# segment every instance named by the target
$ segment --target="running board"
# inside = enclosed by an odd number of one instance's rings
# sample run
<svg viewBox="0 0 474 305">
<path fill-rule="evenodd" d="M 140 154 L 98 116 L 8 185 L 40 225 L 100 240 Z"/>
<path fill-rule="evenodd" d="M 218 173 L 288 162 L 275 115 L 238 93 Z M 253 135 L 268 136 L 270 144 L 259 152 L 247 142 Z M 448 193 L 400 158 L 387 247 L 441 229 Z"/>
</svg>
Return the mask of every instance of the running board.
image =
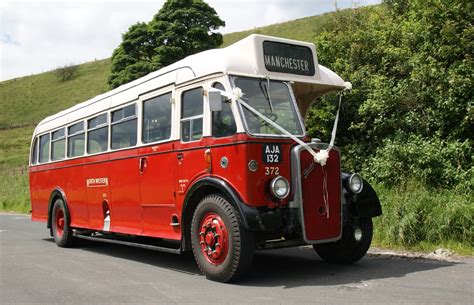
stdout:
<svg viewBox="0 0 474 305">
<path fill-rule="evenodd" d="M 107 243 L 124 245 L 152 250 L 170 253 L 177 254 L 182 254 L 181 249 L 175 249 L 167 247 L 160 246 L 143 243 L 140 243 L 111 238 L 103 235 L 99 236 L 95 236 L 83 235 L 74 231 L 73 235 L 78 238 L 87 240 L 103 242 Z"/>
</svg>

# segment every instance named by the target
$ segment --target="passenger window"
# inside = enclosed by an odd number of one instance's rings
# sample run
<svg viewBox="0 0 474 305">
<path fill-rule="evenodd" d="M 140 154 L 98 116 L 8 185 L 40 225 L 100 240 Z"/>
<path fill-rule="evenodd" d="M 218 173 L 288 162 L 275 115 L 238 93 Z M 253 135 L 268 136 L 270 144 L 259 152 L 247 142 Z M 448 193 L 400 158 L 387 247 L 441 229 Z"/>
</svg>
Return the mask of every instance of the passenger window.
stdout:
<svg viewBox="0 0 474 305">
<path fill-rule="evenodd" d="M 68 157 L 75 157 L 84 155 L 85 145 L 84 121 L 77 123 L 68 127 L 68 149 L 67 147 L 68 154 L 67 152 Z"/>
<path fill-rule="evenodd" d="M 48 162 L 49 160 L 49 149 L 50 139 L 50 135 L 49 133 L 40 137 L 40 142 L 39 161 L 41 163 Z"/>
<path fill-rule="evenodd" d="M 33 148 L 32 149 L 31 164 L 36 164 L 38 159 L 38 138 L 37 136 L 34 140 Z"/>
<path fill-rule="evenodd" d="M 52 132 L 51 143 L 51 159 L 52 161 L 61 160 L 65 158 L 65 129 L 63 128 L 56 131 Z"/>
<path fill-rule="evenodd" d="M 88 154 L 93 154 L 105 151 L 108 149 L 108 119 L 107 114 L 102 114 L 98 116 L 89 120 L 87 124 L 88 128 L 87 151 Z"/>
<path fill-rule="evenodd" d="M 212 112 L 212 133 L 213 137 L 224 137 L 232 135 L 236 133 L 236 126 L 234 117 L 232 111 L 231 107 L 231 103 L 228 103 L 226 97 L 222 96 L 223 105 L 222 106 L 222 111 L 216 112 Z M 215 82 L 212 87 L 220 90 L 225 91 L 224 87 L 220 82 Z"/>
<path fill-rule="evenodd" d="M 133 146 L 135 146 L 137 141 L 137 125 L 136 108 L 135 104 L 133 104 L 112 112 L 111 137 L 112 142 L 110 147 L 113 149 L 118 149 Z"/>
<path fill-rule="evenodd" d="M 146 143 L 154 142 L 169 139 L 171 134 L 171 93 L 168 93 L 143 102 L 142 142 Z"/>
<path fill-rule="evenodd" d="M 203 112 L 203 101 L 202 88 L 197 88 L 185 92 L 182 94 L 181 115 L 181 138 L 183 142 L 193 141 L 198 140 L 202 138 Z"/>
</svg>

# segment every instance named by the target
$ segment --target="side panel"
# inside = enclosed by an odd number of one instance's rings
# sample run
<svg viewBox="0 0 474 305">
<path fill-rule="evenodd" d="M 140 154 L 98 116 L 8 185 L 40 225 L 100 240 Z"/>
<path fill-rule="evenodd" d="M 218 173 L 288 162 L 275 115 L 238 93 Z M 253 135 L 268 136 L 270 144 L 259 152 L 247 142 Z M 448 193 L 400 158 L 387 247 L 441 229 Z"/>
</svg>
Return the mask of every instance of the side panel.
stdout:
<svg viewBox="0 0 474 305">
<path fill-rule="evenodd" d="M 178 209 L 182 211 L 182 204 L 188 188 L 198 178 L 208 174 L 205 156 L 206 147 L 205 146 L 207 138 L 204 138 L 198 141 L 190 143 L 177 143 L 175 146 L 176 152 L 172 162 L 173 166 L 177 167 L 175 183 L 176 187 L 177 201 Z"/>
<path fill-rule="evenodd" d="M 135 148 L 126 150 L 110 153 L 109 172 L 110 196 L 110 230 L 114 232 L 140 235 L 142 231 L 142 218 L 140 204 L 139 167 L 138 150 Z"/>
<path fill-rule="evenodd" d="M 171 239 L 179 240 L 181 236 L 180 226 L 171 226 L 171 219 L 174 214 L 179 218 L 181 214 L 177 211 L 175 203 L 175 194 L 174 190 L 175 184 L 176 157 L 174 152 L 172 143 L 164 143 L 146 147 L 140 148 L 140 157 L 142 164 L 142 169 L 140 173 L 140 186 L 141 208 L 143 219 L 143 235 Z"/>
<path fill-rule="evenodd" d="M 86 164 L 84 167 L 84 179 L 85 179 L 87 203 L 89 215 L 89 228 L 93 229 L 102 230 L 104 226 L 104 207 L 103 209 L 104 202 L 110 202 L 109 167 L 108 158 L 109 160 L 109 154 L 99 154 L 101 155 L 86 157 L 85 159 Z"/>
<path fill-rule="evenodd" d="M 42 189 L 44 188 L 42 182 L 47 176 L 46 172 L 47 172 L 48 165 L 42 165 L 36 166 L 30 168 L 29 180 L 30 182 L 30 194 L 32 214 L 32 220 L 41 221 L 46 221 L 48 217 L 48 206 L 49 196 L 47 199 L 45 195 L 46 191 Z"/>
<path fill-rule="evenodd" d="M 58 169 L 50 171 L 51 181 L 59 181 L 64 180 L 65 188 L 62 187 L 65 192 L 69 210 L 71 215 L 71 226 L 76 227 L 88 227 L 89 223 L 89 219 L 86 192 L 86 187 L 84 173 L 84 158 L 78 158 L 70 161 L 57 163 L 69 166 L 59 170 Z"/>
</svg>

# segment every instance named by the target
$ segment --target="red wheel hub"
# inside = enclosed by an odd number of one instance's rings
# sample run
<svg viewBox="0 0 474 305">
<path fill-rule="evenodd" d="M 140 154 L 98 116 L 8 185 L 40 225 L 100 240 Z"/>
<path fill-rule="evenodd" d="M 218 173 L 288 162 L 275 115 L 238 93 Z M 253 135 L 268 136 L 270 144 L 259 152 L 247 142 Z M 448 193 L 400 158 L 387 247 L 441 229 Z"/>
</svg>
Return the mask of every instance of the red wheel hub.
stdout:
<svg viewBox="0 0 474 305">
<path fill-rule="evenodd" d="M 63 234 L 64 231 L 65 221 L 64 213 L 62 209 L 58 209 L 55 219 L 56 228 L 56 232 L 57 236 L 61 238 Z"/>
<path fill-rule="evenodd" d="M 207 213 L 203 218 L 200 224 L 199 239 L 200 244 L 203 255 L 209 263 L 217 266 L 224 262 L 228 252 L 228 234 L 227 229 L 224 222 L 218 214 L 214 213 Z"/>
</svg>

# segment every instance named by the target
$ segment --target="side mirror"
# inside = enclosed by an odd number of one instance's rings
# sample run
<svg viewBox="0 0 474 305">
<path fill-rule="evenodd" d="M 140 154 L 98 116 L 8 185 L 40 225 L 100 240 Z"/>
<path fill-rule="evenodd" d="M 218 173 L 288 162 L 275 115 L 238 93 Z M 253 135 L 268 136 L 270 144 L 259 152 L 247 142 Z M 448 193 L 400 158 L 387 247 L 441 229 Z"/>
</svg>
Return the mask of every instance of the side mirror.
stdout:
<svg viewBox="0 0 474 305">
<path fill-rule="evenodd" d="M 222 104 L 223 104 L 221 96 L 221 92 L 216 90 L 209 90 L 208 93 L 208 97 L 210 109 L 213 113 L 214 112 L 222 111 Z"/>
</svg>

